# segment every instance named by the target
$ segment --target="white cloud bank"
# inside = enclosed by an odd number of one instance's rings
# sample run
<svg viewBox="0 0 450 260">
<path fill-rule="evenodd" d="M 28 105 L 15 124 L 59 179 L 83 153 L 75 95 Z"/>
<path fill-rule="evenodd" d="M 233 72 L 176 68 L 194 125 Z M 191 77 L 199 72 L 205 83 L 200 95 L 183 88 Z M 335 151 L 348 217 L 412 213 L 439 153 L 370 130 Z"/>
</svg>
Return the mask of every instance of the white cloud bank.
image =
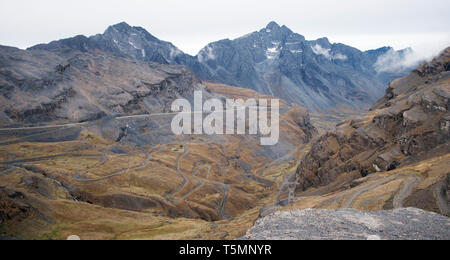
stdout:
<svg viewBox="0 0 450 260">
<path fill-rule="evenodd" d="M 200 51 L 198 55 L 198 59 L 200 62 L 204 62 L 209 60 L 213 60 L 216 59 L 213 48 L 209 45 L 208 45 Z"/>
<path fill-rule="evenodd" d="M 348 58 L 348 57 L 340 53 L 335 54 L 331 54 L 331 49 L 326 49 L 321 46 L 318 44 L 314 45 L 316 46 L 312 46 L 312 48 L 313 52 L 317 55 L 322 55 L 331 60 L 347 60 Z"/>
<path fill-rule="evenodd" d="M 415 67 L 426 60 L 423 56 L 415 52 L 411 49 L 407 49 L 402 53 L 398 52 L 391 48 L 387 53 L 379 57 L 377 61 L 374 66 L 375 66 L 375 70 L 379 73 L 386 72 L 400 72 L 406 70 L 406 69 Z"/>
<path fill-rule="evenodd" d="M 418 48 L 410 49 L 412 48 L 406 49 L 401 53 L 397 52 L 393 49 L 389 50 L 384 56 L 379 57 L 375 65 L 375 68 L 378 73 L 387 72 L 399 72 L 419 66 L 422 62 L 431 61 L 435 57 L 439 55 L 445 48 L 450 46 L 449 43 L 444 42 L 432 44 L 428 44 L 427 46 L 418 46 Z"/>
</svg>

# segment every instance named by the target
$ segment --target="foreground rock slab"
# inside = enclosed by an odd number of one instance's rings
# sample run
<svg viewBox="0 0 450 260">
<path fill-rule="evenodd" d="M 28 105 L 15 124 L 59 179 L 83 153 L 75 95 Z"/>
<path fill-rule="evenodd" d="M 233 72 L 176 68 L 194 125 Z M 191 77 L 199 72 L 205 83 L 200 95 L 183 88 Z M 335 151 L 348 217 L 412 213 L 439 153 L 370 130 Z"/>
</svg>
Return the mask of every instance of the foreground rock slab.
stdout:
<svg viewBox="0 0 450 260">
<path fill-rule="evenodd" d="M 433 213 L 414 208 L 406 208 L 404 209 L 397 209 L 390 211 L 376 211 L 372 212 L 360 211 L 352 209 L 328 210 L 317 210 L 313 209 L 286 211 L 279 211 L 257 221 L 254 227 L 250 229 L 242 239 L 247 240 L 371 240 L 375 237 L 385 240 L 446 240 L 450 239 L 450 218 Z"/>
</svg>

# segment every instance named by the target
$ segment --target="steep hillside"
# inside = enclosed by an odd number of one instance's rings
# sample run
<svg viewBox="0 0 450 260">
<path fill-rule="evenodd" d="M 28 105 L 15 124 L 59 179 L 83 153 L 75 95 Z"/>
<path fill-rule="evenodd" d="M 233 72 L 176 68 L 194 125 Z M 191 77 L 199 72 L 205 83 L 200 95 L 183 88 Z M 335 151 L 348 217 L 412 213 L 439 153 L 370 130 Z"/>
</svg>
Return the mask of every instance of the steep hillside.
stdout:
<svg viewBox="0 0 450 260">
<path fill-rule="evenodd" d="M 82 52 L 105 52 L 117 56 L 126 57 L 126 56 L 135 58 L 137 60 L 155 62 L 165 64 L 175 64 L 177 59 L 181 59 L 186 56 L 184 53 L 172 44 L 158 39 L 141 27 L 132 27 L 125 23 L 120 23 L 115 25 L 108 27 L 103 34 L 99 34 L 89 37 L 81 35 L 75 37 L 52 42 L 48 44 L 42 44 L 29 48 L 29 50 L 37 50 L 58 51 L 64 49 L 70 49 Z"/>
<path fill-rule="evenodd" d="M 203 83 L 185 67 L 140 61 L 127 57 L 120 57 L 103 52 L 83 52 L 69 49 L 58 51 L 33 50 L 25 51 L 8 47 L 0 47 L 0 109 L 1 113 L 0 144 L 0 238 L 64 238 L 75 233 L 84 239 L 107 238 L 200 238 L 207 239 L 236 237 L 252 224 L 260 207 L 270 200 L 276 189 L 277 178 L 259 174 L 273 164 L 285 166 L 298 159 L 296 152 L 318 133 L 311 124 L 306 109 L 281 101 L 280 130 L 280 141 L 276 146 L 262 147 L 258 135 L 198 135 L 174 136 L 170 126 L 173 114 L 168 113 L 173 100 L 182 97 L 192 101 L 194 90 L 202 91 L 205 98 L 270 98 L 247 89 Z"/>
<path fill-rule="evenodd" d="M 449 173 L 448 158 L 450 151 L 450 116 L 449 111 L 450 99 L 450 73 L 449 69 L 450 47 L 434 60 L 421 66 L 409 75 L 392 82 L 384 98 L 379 101 L 370 113 L 362 117 L 341 123 L 336 130 L 323 136 L 313 144 L 311 150 L 302 161 L 297 170 L 298 185 L 297 194 L 305 198 L 297 203 L 296 207 L 319 207 L 323 208 L 356 207 L 362 209 L 387 209 L 404 205 L 417 207 L 449 215 Z"/>
<path fill-rule="evenodd" d="M 168 111 L 171 102 L 182 95 L 188 98 L 192 96 L 194 90 L 203 90 L 196 76 L 185 68 L 180 66 L 170 66 L 153 63 L 138 62 L 132 59 L 120 58 L 103 53 L 84 53 L 76 51 L 52 52 L 38 50 L 34 51 L 27 51 L 1 46 L 0 51 L 0 82 L 1 86 L 0 107 L 0 125 L 55 122 L 61 121 L 72 122 L 79 122 L 102 118 L 108 115 L 129 115 Z"/>
</svg>

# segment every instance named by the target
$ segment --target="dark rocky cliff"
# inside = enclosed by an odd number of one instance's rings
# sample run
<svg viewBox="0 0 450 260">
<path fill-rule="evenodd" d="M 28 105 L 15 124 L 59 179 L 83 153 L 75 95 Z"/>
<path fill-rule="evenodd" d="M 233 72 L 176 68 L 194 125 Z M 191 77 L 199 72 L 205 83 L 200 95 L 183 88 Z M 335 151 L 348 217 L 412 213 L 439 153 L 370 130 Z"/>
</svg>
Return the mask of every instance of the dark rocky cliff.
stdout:
<svg viewBox="0 0 450 260">
<path fill-rule="evenodd" d="M 335 132 L 326 134 L 313 144 L 312 148 L 298 168 L 297 175 L 300 181 L 298 188 L 303 191 L 309 188 L 327 185 L 338 179 L 342 174 L 354 172 L 363 177 L 378 171 L 389 171 L 407 165 L 438 156 L 448 154 L 450 150 L 450 73 L 449 69 L 450 55 L 450 47 L 438 57 L 432 61 L 422 65 L 408 76 L 396 80 L 392 82 L 386 94 L 375 106 L 372 111 L 363 117 L 347 121 L 340 124 Z"/>
<path fill-rule="evenodd" d="M 104 53 L 90 53 L 71 50 L 53 51 L 35 50 L 25 51 L 8 47 L 0 47 L 0 125 L 15 124 L 58 122 L 78 122 L 87 121 L 110 115 L 129 115 L 168 111 L 172 101 L 181 96 L 188 98 L 193 95 L 194 89 L 202 89 L 200 82 L 194 74 L 184 67 L 154 63 L 139 62 L 130 58 L 120 58 Z"/>
</svg>

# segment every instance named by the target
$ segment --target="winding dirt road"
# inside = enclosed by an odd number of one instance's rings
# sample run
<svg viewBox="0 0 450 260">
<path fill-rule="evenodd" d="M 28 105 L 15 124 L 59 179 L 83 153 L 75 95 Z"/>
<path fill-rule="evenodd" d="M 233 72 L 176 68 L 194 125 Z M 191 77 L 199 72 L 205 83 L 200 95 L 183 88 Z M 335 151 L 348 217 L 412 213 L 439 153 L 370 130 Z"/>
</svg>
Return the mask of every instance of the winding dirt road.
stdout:
<svg viewBox="0 0 450 260">
<path fill-rule="evenodd" d="M 102 160 L 91 168 L 79 173 L 75 174 L 73 177 L 76 181 L 81 182 L 90 182 L 91 180 L 80 177 L 85 174 L 86 174 L 92 170 L 97 168 L 105 164 L 108 160 L 109 159 L 105 156 L 94 156 L 92 157 L 85 157 L 88 158 L 93 158 Z"/>
<path fill-rule="evenodd" d="M 442 214 L 446 215 L 450 215 L 450 204 L 448 199 L 447 190 L 446 192 L 447 188 L 446 185 L 448 184 L 444 181 L 435 186 L 434 191 L 434 197 L 436 198 L 438 206 Z"/>
<path fill-rule="evenodd" d="M 45 156 L 28 158 L 15 160 L 7 161 L 0 162 L 0 164 L 7 165 L 11 165 L 23 163 L 34 162 L 46 161 L 52 159 L 54 159 L 60 157 L 72 155 L 69 153 L 61 153 L 63 154 L 58 154 L 49 156 Z M 73 155 L 71 156 L 75 156 L 77 155 Z"/>
<path fill-rule="evenodd" d="M 71 156 L 83 158 L 93 158 L 98 159 L 101 161 L 91 168 L 75 174 L 73 177 L 74 181 L 85 183 L 102 181 L 111 178 L 121 175 L 127 172 L 138 170 L 148 167 L 149 164 L 155 152 L 159 152 L 164 149 L 165 145 L 161 145 L 160 148 L 149 153 L 145 161 L 142 165 L 132 168 L 122 169 L 115 171 L 108 175 L 96 178 L 85 178 L 82 176 L 105 164 L 108 160 L 107 156 L 88 155 L 84 155 L 65 153 L 47 156 L 0 162 L 0 164 L 7 165 L 12 165 L 21 163 L 40 162 L 66 156 Z M 189 177 L 181 171 L 181 160 L 189 154 L 189 145 L 184 145 L 185 149 L 184 151 L 177 160 L 177 172 L 184 180 L 184 184 L 174 192 L 166 198 L 170 201 L 176 202 L 184 201 L 193 194 L 202 188 L 206 183 L 210 183 L 214 185 L 221 186 L 223 190 L 223 198 L 220 205 L 219 213 L 224 220 L 230 220 L 225 215 L 224 211 L 229 197 L 229 185 L 222 183 L 208 180 L 211 172 L 211 166 L 205 166 L 208 170 L 206 181 L 197 176 L 202 167 L 197 169 L 193 174 L 193 176 L 200 184 L 194 188 L 182 197 L 178 199 L 173 199 L 173 197 L 185 189 L 189 183 Z M 20 128 L 2 128 L 0 131 L 16 131 L 25 130 L 54 129 L 56 130 L 31 135 L 18 139 L 21 140 L 28 138 L 51 133 L 51 132 L 60 130 L 64 128 L 85 125 L 89 122 L 85 123 L 79 123 L 51 126 L 28 127 Z M 142 115 L 138 116 L 134 116 L 115 118 L 118 119 L 124 119 L 131 118 L 153 116 L 151 115 Z M 13 169 L 10 167 L 1 172 L 0 175 L 6 174 Z M 161 114 L 154 114 L 155 116 Z M 12 140 L 8 140 L 9 143 Z"/>
<path fill-rule="evenodd" d="M 37 126 L 33 127 L 29 127 L 9 128 L 0 128 L 0 132 L 16 131 L 33 130 L 43 130 L 47 129 L 58 128 L 57 130 L 64 128 L 75 127 L 87 125 L 93 122 L 84 122 L 82 123 L 72 123 L 56 125 Z"/>
<path fill-rule="evenodd" d="M 206 183 L 206 182 L 197 177 L 197 175 L 200 170 L 205 168 L 209 170 L 208 171 L 206 179 L 208 180 L 209 178 L 210 173 L 211 169 L 211 166 L 207 165 L 209 166 L 205 166 L 197 168 L 193 175 L 193 176 L 200 184 L 196 187 L 192 189 L 192 190 L 182 197 L 177 199 L 172 199 L 175 203 L 186 200 L 186 199 L 194 193 L 202 188 Z"/>
<path fill-rule="evenodd" d="M 157 150 L 155 150 L 148 154 L 148 155 L 145 161 L 142 165 L 133 168 L 121 169 L 116 171 L 106 176 L 101 177 L 92 179 L 88 179 L 80 177 L 82 175 L 86 174 L 90 171 L 101 166 L 101 165 L 105 164 L 108 159 L 104 156 L 100 156 L 96 158 L 102 159 L 102 161 L 92 168 L 75 175 L 73 178 L 77 181 L 80 182 L 96 182 L 108 179 L 116 176 L 121 175 L 126 172 L 134 171 L 146 168 L 149 165 L 154 153 L 156 152 L 160 152 L 164 147 L 164 145 L 160 145 L 162 146 Z"/>
<path fill-rule="evenodd" d="M 404 200 L 405 200 L 412 194 L 415 187 L 421 182 L 421 178 L 420 177 L 415 175 L 411 177 L 403 183 L 401 188 L 397 193 L 394 198 L 393 203 L 393 207 L 396 208 L 402 208 Z"/>
<path fill-rule="evenodd" d="M 184 147 L 184 152 L 178 157 L 177 162 L 177 172 L 184 180 L 184 184 L 176 190 L 169 195 L 168 195 L 167 199 L 170 201 L 176 202 L 176 201 L 173 197 L 178 194 L 186 188 L 189 183 L 189 179 L 187 175 L 184 174 L 181 170 L 181 160 L 189 153 L 189 149 L 188 145 L 183 145 Z"/>
<path fill-rule="evenodd" d="M 382 180 L 374 184 L 370 185 L 366 185 L 366 186 L 359 189 L 359 190 L 352 194 L 352 196 L 345 200 L 343 204 L 342 203 L 342 208 L 352 208 L 354 203 L 357 198 L 363 194 L 368 192 L 378 187 L 390 182 L 396 178 L 398 176 L 389 176 L 391 177 Z"/>
<path fill-rule="evenodd" d="M 219 213 L 224 220 L 229 220 L 229 218 L 225 216 L 224 211 L 225 211 L 225 207 L 229 197 L 229 185 L 222 183 L 209 180 L 210 170 L 211 172 L 211 166 L 206 166 L 208 169 L 207 179 L 204 181 L 197 177 L 198 172 L 201 168 L 197 169 L 197 171 L 193 173 L 193 177 L 200 182 L 200 185 L 194 188 L 181 198 L 175 199 L 173 197 L 181 192 L 186 188 L 189 183 L 189 177 L 181 171 L 181 160 L 189 153 L 189 149 L 188 144 L 184 145 L 185 151 L 179 157 L 177 161 L 177 171 L 180 176 L 182 176 L 185 182 L 183 185 L 167 197 L 167 200 L 176 203 L 182 201 L 186 201 L 186 199 L 201 188 L 207 183 L 210 183 L 214 185 L 221 186 L 223 189 L 223 198 L 219 209 Z"/>
<path fill-rule="evenodd" d="M 74 127 L 85 126 L 99 120 L 94 120 L 96 121 L 91 121 L 79 123 L 71 123 L 55 125 L 36 126 L 32 127 L 27 127 L 5 128 L 0 128 L 0 132 L 22 131 L 25 130 L 42 130 L 56 128 L 61 128 Z M 190 112 L 175 112 L 161 113 L 143 114 L 139 115 L 121 116 L 114 117 L 111 119 L 120 120 L 133 119 L 153 117 L 164 116 L 169 116 L 181 114 L 203 114 L 203 111 L 194 111 Z M 228 112 L 235 111 L 235 109 L 231 110 L 214 111 L 219 114 L 220 112 L 224 113 Z M 244 108 L 247 109 L 252 108 L 254 109 L 259 107 L 257 106 L 249 106 Z M 243 110 L 243 108 L 240 109 Z"/>
</svg>

